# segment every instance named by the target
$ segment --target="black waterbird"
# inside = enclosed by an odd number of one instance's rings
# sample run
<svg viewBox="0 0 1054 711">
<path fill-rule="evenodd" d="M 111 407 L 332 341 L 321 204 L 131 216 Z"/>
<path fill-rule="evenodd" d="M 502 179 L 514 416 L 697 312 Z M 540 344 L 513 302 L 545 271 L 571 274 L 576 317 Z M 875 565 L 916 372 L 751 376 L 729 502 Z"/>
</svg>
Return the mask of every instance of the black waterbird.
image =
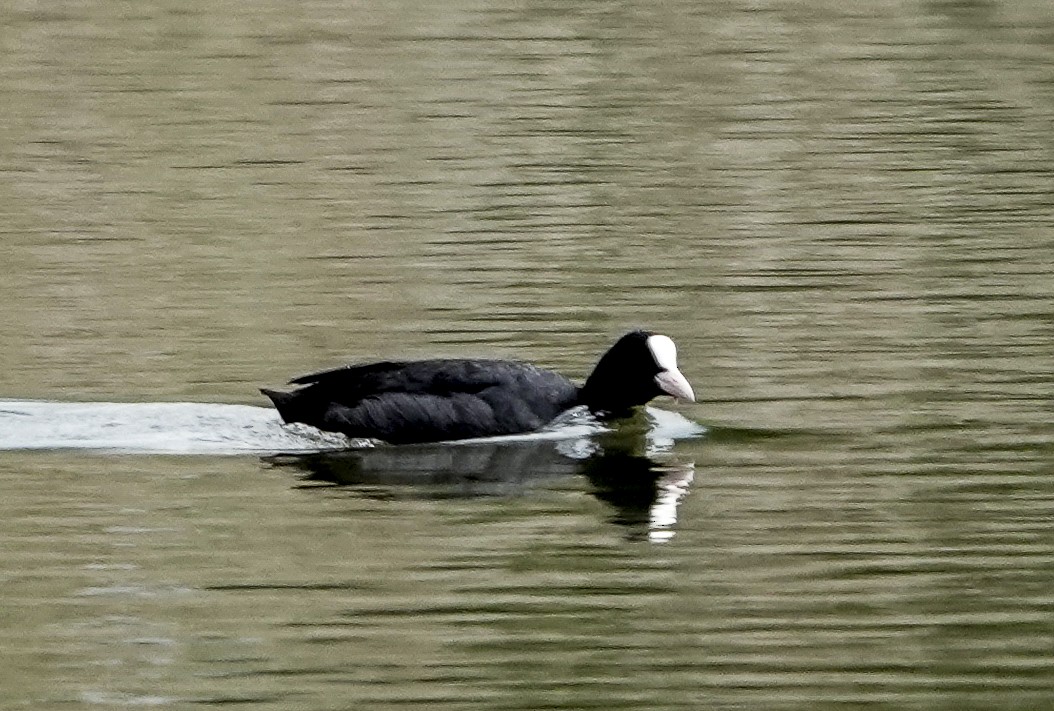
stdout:
<svg viewBox="0 0 1054 711">
<path fill-rule="evenodd" d="M 669 337 L 637 329 L 621 337 L 601 358 L 584 384 L 579 387 L 560 374 L 522 362 L 479 359 L 435 359 L 412 361 L 388 361 L 343 367 L 294 378 L 290 383 L 303 386 L 291 392 L 260 389 L 271 399 L 285 423 L 297 422 L 356 438 L 380 439 L 393 444 L 442 441 L 524 433 L 540 429 L 568 409 L 583 405 L 601 419 L 621 417 L 654 398 L 666 394 L 685 401 L 695 401 L 692 387 L 677 368 L 676 347 Z"/>
</svg>

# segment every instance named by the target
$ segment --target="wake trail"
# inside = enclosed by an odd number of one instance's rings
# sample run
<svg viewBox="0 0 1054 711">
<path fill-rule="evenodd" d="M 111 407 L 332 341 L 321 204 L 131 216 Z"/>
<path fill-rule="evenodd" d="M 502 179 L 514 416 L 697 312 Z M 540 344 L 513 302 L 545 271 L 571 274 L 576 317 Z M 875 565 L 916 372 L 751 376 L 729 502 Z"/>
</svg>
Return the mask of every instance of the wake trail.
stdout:
<svg viewBox="0 0 1054 711">
<path fill-rule="evenodd" d="M 74 402 L 23 400 L 0 400 L 0 450 L 75 450 L 153 454 L 196 454 L 221 455 L 322 452 L 369 446 L 369 441 L 349 439 L 342 435 L 324 432 L 302 425 L 285 425 L 273 408 L 247 405 L 185 402 L 149 403 Z M 502 441 L 568 440 L 572 451 L 579 449 L 585 454 L 592 436 L 607 429 L 582 413 L 570 412 L 544 431 L 515 436 L 458 442 L 449 445 L 470 446 L 474 443 Z M 668 448 L 676 440 L 700 435 L 705 429 L 678 414 L 648 407 L 647 412 L 651 427 L 648 436 L 649 444 L 661 449 Z"/>
</svg>

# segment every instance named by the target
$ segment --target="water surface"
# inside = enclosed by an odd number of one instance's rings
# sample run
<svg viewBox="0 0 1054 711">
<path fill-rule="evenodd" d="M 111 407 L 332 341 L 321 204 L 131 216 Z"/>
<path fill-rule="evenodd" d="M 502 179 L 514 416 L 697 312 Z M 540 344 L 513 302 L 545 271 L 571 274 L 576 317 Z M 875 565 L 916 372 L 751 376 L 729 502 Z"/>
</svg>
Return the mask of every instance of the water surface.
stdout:
<svg viewBox="0 0 1054 711">
<path fill-rule="evenodd" d="M 448 4 L 85 2 L 56 7 L 21 1 L 6 9 L 0 33 L 0 304 L 0 399 L 60 407 L 64 416 L 21 429 L 5 411 L 0 458 L 0 699 L 10 708 L 163 707 L 533 709 L 1042 709 L 1054 698 L 1054 432 L 1051 421 L 1054 320 L 1054 13 L 1047 2 L 675 2 L 655 4 L 453 2 Z M 287 450 L 303 434 L 280 429 L 255 388 L 347 361 L 440 354 L 525 358 L 580 379 L 617 334 L 644 325 L 674 337 L 700 403 L 658 407 L 707 426 L 706 436 L 668 437 L 645 417 L 617 432 L 554 440 L 322 455 Z"/>
</svg>

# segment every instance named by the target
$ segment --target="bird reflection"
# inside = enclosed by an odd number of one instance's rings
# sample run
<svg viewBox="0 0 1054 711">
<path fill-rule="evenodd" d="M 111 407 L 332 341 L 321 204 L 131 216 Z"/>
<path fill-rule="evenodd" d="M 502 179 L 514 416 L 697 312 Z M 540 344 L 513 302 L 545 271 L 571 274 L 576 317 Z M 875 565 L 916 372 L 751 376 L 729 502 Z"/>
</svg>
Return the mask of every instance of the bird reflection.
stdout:
<svg viewBox="0 0 1054 711">
<path fill-rule="evenodd" d="M 308 486 L 332 486 L 354 488 L 358 495 L 383 497 L 404 496 L 439 498 L 519 495 L 560 478 L 583 475 L 590 484 L 590 493 L 613 509 L 609 521 L 624 528 L 628 538 L 663 542 L 673 537 L 678 505 L 689 490 L 694 474 L 694 461 L 672 461 L 666 453 L 660 461 L 653 457 L 643 429 L 631 426 L 591 437 L 565 440 L 533 439 L 479 442 L 468 444 L 386 446 L 337 452 L 271 456 L 265 459 L 274 466 L 291 467 L 301 471 Z"/>
<path fill-rule="evenodd" d="M 591 484 L 593 496 L 613 507 L 612 522 L 625 527 L 630 538 L 647 538 L 654 542 L 663 542 L 673 538 L 679 504 L 687 493 L 694 478 L 694 461 L 664 459 L 660 462 L 651 456 L 643 433 L 633 428 L 624 428 L 600 435 L 596 441 L 596 453 L 580 461 L 580 472 Z"/>
<path fill-rule="evenodd" d="M 615 510 L 610 520 L 627 528 L 631 538 L 646 537 L 654 542 L 663 542 L 673 537 L 678 506 L 688 491 L 694 477 L 694 462 L 683 462 L 660 464 L 647 457 L 614 453 L 591 458 L 583 463 L 582 472 L 591 483 L 595 497 L 611 506 Z"/>
</svg>

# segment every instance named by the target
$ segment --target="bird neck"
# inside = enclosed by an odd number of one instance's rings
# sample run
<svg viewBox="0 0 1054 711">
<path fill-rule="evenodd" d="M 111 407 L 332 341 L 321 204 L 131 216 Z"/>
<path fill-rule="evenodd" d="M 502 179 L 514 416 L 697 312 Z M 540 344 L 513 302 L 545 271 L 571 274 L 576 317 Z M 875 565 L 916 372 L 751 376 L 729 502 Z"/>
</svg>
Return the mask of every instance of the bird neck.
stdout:
<svg viewBox="0 0 1054 711">
<path fill-rule="evenodd" d="M 606 418 L 621 418 L 631 415 L 634 407 L 646 403 L 650 398 L 645 395 L 637 397 L 635 393 L 626 391 L 623 383 L 615 378 L 607 377 L 602 373 L 594 371 L 579 390 L 579 403 L 586 406 L 594 415 Z"/>
</svg>

